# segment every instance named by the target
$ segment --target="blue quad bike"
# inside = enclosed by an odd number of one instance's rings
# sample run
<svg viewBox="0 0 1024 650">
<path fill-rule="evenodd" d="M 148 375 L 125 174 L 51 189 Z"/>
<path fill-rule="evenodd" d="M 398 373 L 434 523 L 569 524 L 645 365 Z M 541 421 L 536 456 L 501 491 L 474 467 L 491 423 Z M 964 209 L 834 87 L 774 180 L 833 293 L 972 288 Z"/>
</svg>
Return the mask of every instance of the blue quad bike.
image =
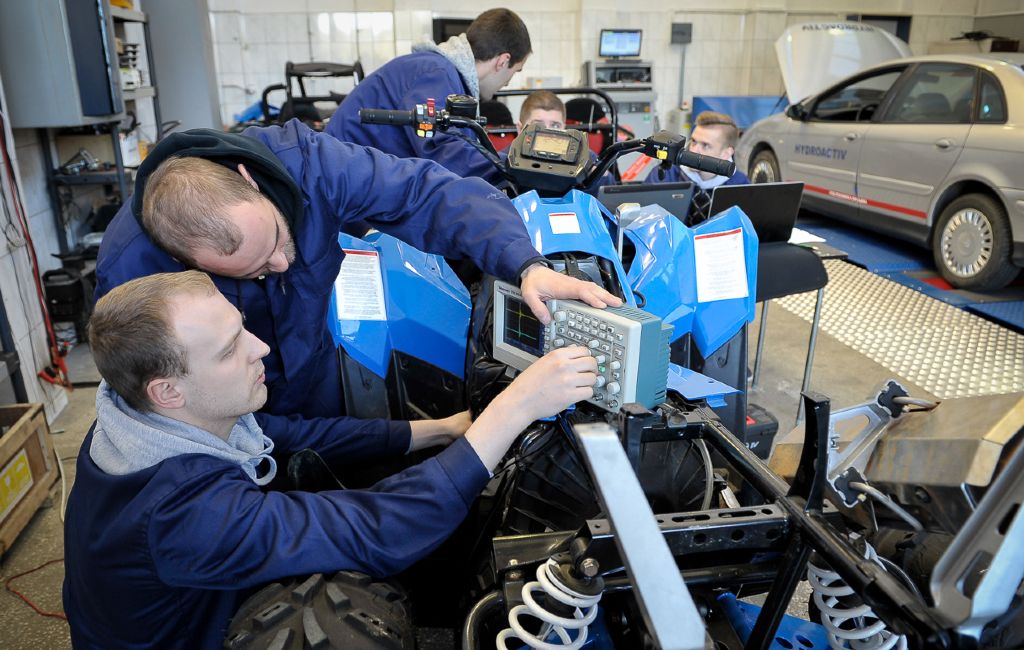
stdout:
<svg viewBox="0 0 1024 650">
<path fill-rule="evenodd" d="M 362 111 L 363 122 L 415 127 L 424 138 L 437 131 L 464 132 L 504 172 L 509 193 L 538 249 L 558 271 L 594 281 L 624 299 L 623 313 L 655 333 L 632 363 L 633 401 L 618 403 L 625 390 L 604 383 L 589 401 L 523 432 L 466 521 L 443 548 L 390 582 L 352 573 L 306 576 L 268 586 L 243 604 L 226 635 L 225 648 L 823 648 L 1024 648 L 1020 614 L 1024 527 L 1017 516 L 1024 494 L 1023 416 L 1008 431 L 1004 411 L 1024 413 L 1024 401 L 925 403 L 890 379 L 866 403 L 833 412 L 823 394 L 804 394 L 807 424 L 778 445 L 771 469 L 764 462 L 771 442 L 745 435 L 746 323 L 752 318 L 757 242 L 746 216 L 736 208 L 690 228 L 659 206 L 618 206 L 613 212 L 588 192 L 622 153 L 638 151 L 669 163 L 729 173 L 728 163 L 688 153 L 683 138 L 667 132 L 614 144 L 595 159 L 588 154 L 584 132 L 526 127 L 502 159 L 489 146 L 471 98 L 452 96 L 443 109 L 430 104 L 408 111 Z M 510 326 L 507 313 L 515 291 L 453 261 L 422 253 L 384 234 L 372 233 L 360 239 L 341 234 L 339 243 L 357 263 L 338 276 L 339 295 L 350 281 L 372 295 L 355 306 L 336 294 L 329 323 L 339 345 L 346 405 L 351 416 L 415 419 L 481 409 L 503 388 L 518 362 L 564 343 L 567 335 L 593 332 L 595 355 L 602 353 L 599 319 Z M 708 239 L 733 242 L 732 291 L 709 296 L 696 264 Z M 787 605 L 802 578 L 810 583 L 812 622 L 785 616 Z M 906 461 L 927 454 L 943 463 L 924 472 Z M 944 446 L 955 438 L 965 452 L 953 459 Z M 766 593 L 762 608 L 739 599 Z"/>
</svg>

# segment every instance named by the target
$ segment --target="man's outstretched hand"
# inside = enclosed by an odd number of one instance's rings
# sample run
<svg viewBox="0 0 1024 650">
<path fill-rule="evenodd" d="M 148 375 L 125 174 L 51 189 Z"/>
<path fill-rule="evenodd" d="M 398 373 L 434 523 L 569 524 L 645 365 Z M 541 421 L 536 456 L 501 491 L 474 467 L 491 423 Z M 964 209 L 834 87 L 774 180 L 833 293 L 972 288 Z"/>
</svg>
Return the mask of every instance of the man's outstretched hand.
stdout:
<svg viewBox="0 0 1024 650">
<path fill-rule="evenodd" d="M 622 300 L 592 282 L 580 280 L 555 271 L 541 264 L 537 264 L 530 267 L 524 272 L 521 284 L 522 297 L 534 314 L 546 326 L 553 319 L 544 301 L 552 299 L 577 299 L 595 308 L 616 307 L 622 305 Z"/>
</svg>

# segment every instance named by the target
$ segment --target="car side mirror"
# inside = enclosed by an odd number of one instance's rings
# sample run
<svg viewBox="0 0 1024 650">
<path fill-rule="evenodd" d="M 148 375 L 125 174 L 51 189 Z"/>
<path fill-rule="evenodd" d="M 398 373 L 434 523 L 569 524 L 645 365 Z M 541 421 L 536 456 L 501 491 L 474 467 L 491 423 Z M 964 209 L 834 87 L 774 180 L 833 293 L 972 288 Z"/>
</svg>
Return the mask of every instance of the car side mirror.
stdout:
<svg viewBox="0 0 1024 650">
<path fill-rule="evenodd" d="M 802 104 L 793 104 L 788 107 L 785 112 L 786 116 L 793 120 L 804 121 L 808 115 Z"/>
</svg>

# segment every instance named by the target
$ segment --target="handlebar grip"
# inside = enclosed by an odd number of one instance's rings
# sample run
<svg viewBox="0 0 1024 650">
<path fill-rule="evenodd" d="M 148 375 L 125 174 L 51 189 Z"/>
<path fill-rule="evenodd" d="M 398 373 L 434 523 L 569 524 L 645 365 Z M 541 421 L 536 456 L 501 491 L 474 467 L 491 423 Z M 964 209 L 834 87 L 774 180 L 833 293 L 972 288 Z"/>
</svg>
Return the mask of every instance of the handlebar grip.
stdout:
<svg viewBox="0 0 1024 650">
<path fill-rule="evenodd" d="M 732 176 L 735 172 L 736 166 L 734 162 L 722 159 L 706 156 L 682 149 L 678 154 L 676 163 L 700 171 L 708 172 L 723 176 Z"/>
<path fill-rule="evenodd" d="M 403 125 L 413 125 L 417 124 L 415 113 L 411 111 L 361 108 L 359 111 L 360 122 L 366 124 Z"/>
</svg>

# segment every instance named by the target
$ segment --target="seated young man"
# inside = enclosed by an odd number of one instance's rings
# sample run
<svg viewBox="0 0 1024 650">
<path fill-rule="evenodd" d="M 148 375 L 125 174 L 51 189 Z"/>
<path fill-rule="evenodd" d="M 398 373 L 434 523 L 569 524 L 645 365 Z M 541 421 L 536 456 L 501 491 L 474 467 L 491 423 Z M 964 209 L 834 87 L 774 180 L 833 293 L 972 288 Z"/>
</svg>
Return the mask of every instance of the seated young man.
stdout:
<svg viewBox="0 0 1024 650">
<path fill-rule="evenodd" d="M 539 124 L 547 128 L 565 130 L 565 105 L 558 96 L 548 90 L 538 90 L 529 94 L 521 106 L 519 118 L 516 125 L 520 132 L 526 126 L 533 123 Z"/>
<path fill-rule="evenodd" d="M 697 116 L 687 147 L 690 151 L 704 155 L 732 161 L 739 136 L 739 130 L 731 116 L 720 113 L 705 111 Z M 644 182 L 649 183 L 662 183 L 690 181 L 706 192 L 719 185 L 736 185 L 749 183 L 748 177 L 738 168 L 732 176 L 720 176 L 710 172 L 697 171 L 683 166 L 674 165 L 666 170 L 660 166 L 651 171 Z"/>
<path fill-rule="evenodd" d="M 381 577 L 401 571 L 433 550 L 454 530 L 516 436 L 533 420 L 551 415 L 593 394 L 597 363 L 584 347 L 558 349 L 527 369 L 471 423 L 464 413 L 439 421 L 405 422 L 253 414 L 267 398 L 263 362 L 269 347 L 245 329 L 239 311 L 227 301 L 204 272 L 190 271 L 146 276 L 114 288 L 97 303 L 90 324 L 90 344 L 103 379 L 96 396 L 97 419 L 82 446 L 66 514 L 64 603 L 75 648 L 209 648 L 221 645 L 230 617 L 254 587 L 289 576 L 350 569 Z M 277 471 L 270 452 L 312 448 L 330 462 L 403 454 L 416 448 L 452 443 L 434 457 L 363 490 L 339 490 L 316 493 L 263 491 Z"/>
</svg>

